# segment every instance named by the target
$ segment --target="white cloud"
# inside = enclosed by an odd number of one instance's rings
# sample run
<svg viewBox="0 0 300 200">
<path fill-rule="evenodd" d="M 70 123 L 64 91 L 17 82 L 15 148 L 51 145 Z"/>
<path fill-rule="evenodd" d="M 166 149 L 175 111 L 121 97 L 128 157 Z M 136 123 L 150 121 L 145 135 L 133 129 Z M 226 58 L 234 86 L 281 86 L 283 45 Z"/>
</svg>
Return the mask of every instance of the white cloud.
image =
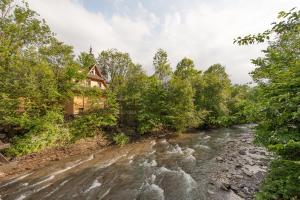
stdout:
<svg viewBox="0 0 300 200">
<path fill-rule="evenodd" d="M 138 10 L 134 15 L 128 14 L 113 13 L 110 17 L 104 16 L 101 12 L 95 13 L 89 11 L 83 7 L 80 0 L 29 0 L 30 6 L 40 14 L 47 22 L 60 39 L 65 42 L 74 46 L 76 52 L 89 50 L 88 49 L 91 44 L 96 52 L 111 48 L 116 48 L 123 51 L 129 52 L 135 61 L 144 65 L 148 72 L 152 72 L 152 58 L 156 49 L 161 47 L 167 50 L 169 54 L 171 63 L 175 67 L 177 62 L 182 58 L 186 56 L 192 58 L 195 62 L 199 69 L 205 70 L 210 64 L 219 63 L 226 65 L 228 71 L 234 83 L 244 83 L 251 80 L 248 74 L 253 68 L 249 60 L 259 55 L 263 45 L 258 45 L 242 47 L 233 44 L 233 38 L 250 33 L 254 33 L 262 31 L 269 27 L 276 17 L 278 12 L 282 10 L 288 10 L 297 5 L 296 0 L 257 0 L 247 1 L 243 0 L 213 1 L 197 1 L 181 9 L 177 8 L 160 15 L 149 11 L 142 3 L 138 4 Z"/>
</svg>

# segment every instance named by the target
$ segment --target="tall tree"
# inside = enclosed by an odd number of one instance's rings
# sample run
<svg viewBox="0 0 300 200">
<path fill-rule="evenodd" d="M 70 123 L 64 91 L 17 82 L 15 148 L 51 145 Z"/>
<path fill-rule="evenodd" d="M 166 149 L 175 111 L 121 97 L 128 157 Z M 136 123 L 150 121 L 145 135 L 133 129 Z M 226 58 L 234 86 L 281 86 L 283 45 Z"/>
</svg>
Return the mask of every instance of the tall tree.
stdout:
<svg viewBox="0 0 300 200">
<path fill-rule="evenodd" d="M 78 66 L 73 59 L 73 48 L 58 41 L 45 22 L 39 19 L 37 14 L 29 8 L 28 3 L 20 3 L 15 6 L 14 1 L 10 0 L 0 1 L 0 99 L 0 125 L 8 127 L 18 127 L 19 132 L 19 136 L 13 140 L 13 144 L 9 151 L 12 155 L 20 155 L 39 150 L 48 146 L 55 145 L 60 141 L 64 141 L 68 136 L 68 132 L 60 128 L 63 121 L 63 112 L 64 104 L 73 94 L 73 88 L 76 84 L 76 80 L 81 80 L 81 76 L 78 72 Z"/>
<path fill-rule="evenodd" d="M 138 114 L 141 108 L 141 102 L 143 93 L 146 87 L 148 77 L 142 69 L 142 66 L 137 64 L 130 68 L 128 72 L 128 75 L 123 85 L 119 95 L 120 107 L 120 121 L 123 126 L 126 126 L 136 128 L 138 127 Z"/>
<path fill-rule="evenodd" d="M 176 69 L 174 73 L 177 77 L 181 77 L 183 79 L 189 79 L 193 77 L 194 75 L 198 73 L 198 72 L 195 68 L 194 61 L 188 58 L 184 58 L 177 64 Z"/>
<path fill-rule="evenodd" d="M 102 51 L 100 54 L 97 60 L 103 73 L 110 82 L 110 87 L 112 90 L 117 92 L 119 90 L 127 76 L 130 68 L 134 67 L 134 64 L 128 53 L 124 53 L 119 51 L 115 49 L 110 49 L 112 50 Z"/>
<path fill-rule="evenodd" d="M 168 92 L 168 99 L 167 103 L 168 113 L 166 118 L 171 129 L 173 129 L 177 131 L 181 131 L 185 129 L 185 128 L 198 127 L 200 122 L 199 117 L 196 110 L 194 102 L 194 91 L 192 85 L 189 80 L 182 79 L 176 76 L 173 76 L 169 83 Z"/>
<path fill-rule="evenodd" d="M 225 116 L 223 115 L 228 115 L 228 109 L 226 103 L 229 97 L 230 93 L 230 86 L 231 84 L 227 74 L 225 71 L 225 67 L 219 64 L 216 64 L 211 66 L 205 71 L 203 76 L 205 84 L 203 90 L 203 94 L 202 101 L 199 102 L 202 108 L 209 112 L 209 117 L 207 123 L 210 124 L 214 125 L 218 125 L 218 117 Z"/>
<path fill-rule="evenodd" d="M 169 80 L 172 73 L 172 70 L 169 63 L 168 58 L 167 52 L 162 49 L 158 49 L 153 59 L 153 64 L 155 68 L 155 77 L 156 75 L 158 79 L 165 83 Z"/>
<path fill-rule="evenodd" d="M 92 48 L 91 46 L 88 53 L 86 52 L 81 52 L 77 59 L 78 63 L 83 67 L 88 68 L 97 63 L 95 56 L 93 52 Z"/>
</svg>

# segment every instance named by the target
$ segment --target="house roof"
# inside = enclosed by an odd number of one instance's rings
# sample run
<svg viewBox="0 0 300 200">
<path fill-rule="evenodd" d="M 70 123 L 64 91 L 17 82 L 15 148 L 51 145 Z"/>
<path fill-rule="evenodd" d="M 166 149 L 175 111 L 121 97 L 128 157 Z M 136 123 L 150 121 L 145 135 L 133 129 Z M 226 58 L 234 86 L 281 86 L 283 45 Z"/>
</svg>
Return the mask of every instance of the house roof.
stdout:
<svg viewBox="0 0 300 200">
<path fill-rule="evenodd" d="M 89 66 L 89 70 L 90 72 L 92 68 L 95 68 L 98 73 L 94 74 L 92 74 L 88 73 L 87 77 L 91 79 L 97 80 L 98 81 L 102 81 L 106 84 L 108 84 L 108 82 L 104 76 L 101 72 L 101 70 L 98 65 L 95 64 L 93 65 L 90 67 Z"/>
<path fill-rule="evenodd" d="M 104 79 L 99 76 L 95 74 L 88 74 L 88 76 L 86 77 L 96 80 L 101 81 L 105 81 L 105 79 Z"/>
</svg>

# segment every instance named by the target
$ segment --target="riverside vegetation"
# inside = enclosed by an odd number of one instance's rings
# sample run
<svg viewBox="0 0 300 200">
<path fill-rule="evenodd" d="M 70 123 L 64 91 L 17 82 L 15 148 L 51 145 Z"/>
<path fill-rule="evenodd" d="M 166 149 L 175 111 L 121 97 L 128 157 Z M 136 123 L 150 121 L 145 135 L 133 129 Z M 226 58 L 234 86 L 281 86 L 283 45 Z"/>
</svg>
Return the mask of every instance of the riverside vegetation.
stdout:
<svg viewBox="0 0 300 200">
<path fill-rule="evenodd" d="M 143 70 L 142 66 L 133 62 L 128 53 L 124 53 L 114 49 L 101 52 L 96 59 L 92 51 L 82 52 L 77 58 L 73 54 L 73 48 L 58 41 L 44 21 L 39 20 L 37 14 L 29 8 L 27 4 L 13 6 L 13 0 L 1 1 L 0 7 L 2 16 L 0 25 L 1 35 L 1 57 L 0 118 L 1 126 L 13 132 L 12 147 L 6 151 L 6 155 L 19 156 L 44 149 L 53 146 L 75 141 L 81 138 L 90 137 L 105 131 L 110 138 L 121 144 L 126 144 L 129 136 L 168 131 L 182 131 L 187 128 L 210 126 L 228 126 L 235 123 L 247 122 L 244 113 L 240 112 L 247 104 L 246 98 L 251 88 L 244 85 L 232 85 L 225 71 L 225 67 L 219 64 L 213 65 L 203 72 L 197 70 L 192 60 L 184 57 L 178 64 L 174 73 L 168 61 L 167 53 L 160 48 L 156 53 L 153 60 L 155 73 L 149 77 Z M 64 120 L 64 104 L 78 93 L 93 99 L 106 98 L 105 108 L 96 108 L 71 120 Z M 86 78 L 88 68 L 95 63 L 101 67 L 102 72 L 110 82 L 108 89 L 104 91 L 94 88 L 82 86 L 78 83 Z M 25 108 L 23 112 L 18 111 L 22 99 Z M 123 133 L 122 130 L 130 130 Z M 127 132 L 134 132 L 130 135 Z"/>
<path fill-rule="evenodd" d="M 8 156 L 20 156 L 52 147 L 72 143 L 79 139 L 103 134 L 120 145 L 125 145 L 130 139 L 141 135 L 160 134 L 167 132 L 181 132 L 189 128 L 219 127 L 242 123 L 257 122 L 256 141 L 277 153 L 278 157 L 273 162 L 268 176 L 261 190 L 257 195 L 257 199 L 299 199 L 300 159 L 300 140 L 299 127 L 300 115 L 299 104 L 300 100 L 299 23 L 299 11 L 280 12 L 281 22 L 275 23 L 271 29 L 257 35 L 251 35 L 235 40 L 242 45 L 258 42 L 269 41 L 269 47 L 264 52 L 264 57 L 252 61 L 258 67 L 251 73 L 258 86 L 236 85 L 232 84 L 222 64 L 214 64 L 203 72 L 198 70 L 191 59 L 183 57 L 173 72 L 168 59 L 167 52 L 159 48 L 153 57 L 154 74 L 148 77 L 141 65 L 133 62 L 129 54 L 113 49 L 100 52 L 98 56 L 94 55 L 92 49 L 88 52 L 82 52 L 78 57 L 74 56 L 73 48 L 59 41 L 49 27 L 26 3 L 15 5 L 13 0 L 2 0 L 0 6 L 0 126 L 11 134 L 11 147 L 3 152 Z M 64 104 L 78 93 L 95 100 L 102 96 L 106 98 L 104 109 L 95 108 L 70 120 L 64 120 Z M 99 65 L 103 73 L 110 83 L 108 89 L 104 91 L 80 86 L 80 81 L 84 80 L 88 68 L 95 63 Z M 20 103 L 24 104 L 24 112 L 18 112 Z"/>
<path fill-rule="evenodd" d="M 271 151 L 276 152 L 276 158 L 271 164 L 270 170 L 261 190 L 257 195 L 257 199 L 300 199 L 300 101 L 300 10 L 293 9 L 288 12 L 280 12 L 279 17 L 280 21 L 273 24 L 272 28 L 260 34 L 247 36 L 236 40 L 240 45 L 245 45 L 267 41 L 269 45 L 263 52 L 264 56 L 251 61 L 258 67 L 252 73 L 252 77 L 257 84 L 256 91 L 255 109 L 251 112 L 257 113 L 256 119 L 258 126 L 256 129 L 256 142 L 265 146 Z"/>
</svg>

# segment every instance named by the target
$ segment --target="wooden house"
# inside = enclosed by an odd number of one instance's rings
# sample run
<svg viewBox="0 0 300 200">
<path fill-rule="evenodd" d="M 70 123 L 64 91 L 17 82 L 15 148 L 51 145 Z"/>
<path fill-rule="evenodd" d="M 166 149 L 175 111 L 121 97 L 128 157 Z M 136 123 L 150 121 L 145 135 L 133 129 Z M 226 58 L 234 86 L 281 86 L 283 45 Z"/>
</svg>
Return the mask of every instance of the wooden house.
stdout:
<svg viewBox="0 0 300 200">
<path fill-rule="evenodd" d="M 89 98 L 81 95 L 77 95 L 79 96 L 74 96 L 74 98 L 65 105 L 65 112 L 67 116 L 73 116 L 91 109 L 92 102 Z M 85 80 L 81 83 L 80 84 L 85 87 L 96 87 L 102 90 L 104 90 L 108 87 L 107 82 L 105 78 L 102 74 L 101 71 L 97 65 L 92 65 L 94 66 L 91 66 L 88 72 L 86 80 Z M 100 106 L 104 106 L 105 99 L 99 97 L 99 102 Z"/>
</svg>

